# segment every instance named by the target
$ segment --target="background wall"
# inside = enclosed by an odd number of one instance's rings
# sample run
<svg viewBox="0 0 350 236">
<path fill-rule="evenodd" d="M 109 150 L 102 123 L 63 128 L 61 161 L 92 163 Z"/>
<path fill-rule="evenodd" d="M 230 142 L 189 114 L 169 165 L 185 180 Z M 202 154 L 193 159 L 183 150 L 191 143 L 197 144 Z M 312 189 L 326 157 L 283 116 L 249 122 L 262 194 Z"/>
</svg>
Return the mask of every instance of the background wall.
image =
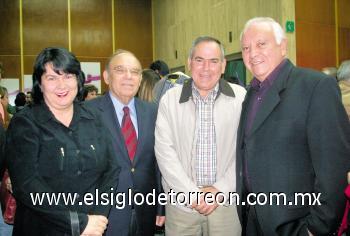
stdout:
<svg viewBox="0 0 350 236">
<path fill-rule="evenodd" d="M 23 74 L 32 74 L 34 60 L 39 52 L 45 47 L 58 46 L 68 48 L 77 56 L 80 61 L 89 62 L 101 62 L 101 73 L 107 59 L 118 47 L 134 52 L 141 61 L 143 67 L 148 67 L 152 60 L 152 31 L 151 0 L 145 0 L 21 0 L 0 0 L 0 13 L 1 17 L 0 24 L 1 33 L 0 42 L 0 60 L 3 64 L 5 71 L 3 77 L 21 78 Z M 102 83 L 103 90 L 107 87 Z"/>
<path fill-rule="evenodd" d="M 0 60 L 3 64 L 5 71 L 3 77 L 21 78 L 23 74 L 31 74 L 34 60 L 36 56 L 44 47 L 53 46 L 60 46 L 68 48 L 82 61 L 101 62 L 101 72 L 107 59 L 117 48 L 123 48 L 134 52 L 141 62 L 147 68 L 153 59 L 164 59 L 171 68 L 179 68 L 186 65 L 188 51 L 194 38 L 200 35 L 211 35 L 221 40 L 225 46 L 227 55 L 231 58 L 240 58 L 239 36 L 245 22 L 250 18 L 256 16 L 271 16 L 284 26 L 287 20 L 295 21 L 295 32 L 287 34 L 289 45 L 289 58 L 298 65 L 318 69 L 329 66 L 338 66 L 341 61 L 350 58 L 350 19 L 348 15 L 350 11 L 350 0 L 234 0 L 112 0 L 0 0 L 0 28 L 1 32 L 0 43 Z"/>
<path fill-rule="evenodd" d="M 176 1 L 170 0 L 153 0 L 154 34 L 154 44 L 155 58 L 164 59 L 172 67 L 178 67 L 185 64 L 193 40 L 200 35 L 210 35 L 217 38 L 224 44 L 226 51 L 226 55 L 240 52 L 239 36 L 246 21 L 251 18 L 257 16 L 268 16 L 274 18 L 284 26 L 286 20 L 294 20 L 294 1 L 288 0 L 271 0 L 267 1 L 257 0 L 218 0 L 214 1 L 210 0 L 202 0 L 192 1 L 180 0 Z M 288 34 L 289 46 L 289 56 L 294 62 L 295 58 L 295 34 Z M 230 33 L 232 36 L 232 41 L 230 41 Z"/>
<path fill-rule="evenodd" d="M 200 35 L 211 35 L 221 40 L 226 49 L 226 55 L 233 54 L 240 56 L 239 36 L 245 22 L 249 19 L 256 16 L 267 16 L 275 18 L 284 28 L 287 20 L 295 22 L 295 33 L 287 33 L 289 49 L 288 56 L 293 62 L 300 66 L 321 70 L 323 67 L 338 66 L 342 60 L 350 59 L 350 19 L 348 15 L 350 11 L 350 0 L 270 0 L 266 1 L 258 0 L 199 0 L 195 1 L 179 0 L 153 0 L 154 44 L 154 56 L 168 62 L 171 68 L 182 66 L 186 64 L 188 51 L 193 40 Z M 232 42 L 228 39 L 231 31 Z M 252 76 L 248 74 L 248 79 Z"/>
<path fill-rule="evenodd" d="M 301 0 L 295 0 L 296 24 L 296 43 L 297 65 L 305 67 L 310 67 L 319 70 L 325 67 L 337 67 L 344 59 L 350 59 L 350 18 L 348 15 L 350 11 L 350 0 L 311 0 L 307 1 Z"/>
<path fill-rule="evenodd" d="M 350 1 L 348 0 L 337 0 L 337 8 L 336 13 L 337 11 L 338 31 L 338 50 L 337 65 L 338 65 L 344 60 L 349 60 L 350 58 L 350 15 L 349 17 L 350 9 Z"/>
</svg>

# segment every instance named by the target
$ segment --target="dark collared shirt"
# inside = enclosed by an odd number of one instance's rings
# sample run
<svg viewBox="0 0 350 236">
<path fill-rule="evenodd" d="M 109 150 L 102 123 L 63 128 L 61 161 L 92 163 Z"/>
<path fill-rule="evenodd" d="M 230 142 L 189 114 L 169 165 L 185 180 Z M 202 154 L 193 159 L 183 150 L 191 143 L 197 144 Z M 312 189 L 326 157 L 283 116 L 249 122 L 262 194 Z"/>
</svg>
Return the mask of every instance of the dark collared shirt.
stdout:
<svg viewBox="0 0 350 236">
<path fill-rule="evenodd" d="M 253 90 L 250 99 L 249 97 L 249 102 L 248 113 L 245 131 L 245 135 L 248 136 L 250 133 L 253 123 L 253 122 L 260 107 L 268 91 L 271 87 L 274 81 L 275 81 L 284 65 L 286 64 L 287 60 L 285 59 L 272 71 L 264 81 L 260 82 L 258 79 L 254 78 L 251 83 L 251 86 Z"/>
<path fill-rule="evenodd" d="M 265 80 L 261 82 L 255 78 L 252 80 L 251 85 L 253 90 L 250 97 L 248 101 L 249 103 L 247 112 L 248 112 L 246 125 L 245 130 L 245 138 L 249 136 L 256 115 L 260 108 L 267 93 L 272 86 L 273 83 L 277 78 L 282 68 L 286 64 L 287 60 L 285 59 L 271 72 Z M 243 168 L 244 172 L 244 181 L 247 191 L 249 192 L 251 191 L 250 186 L 249 175 L 247 167 L 247 162 L 244 158 Z"/>
</svg>

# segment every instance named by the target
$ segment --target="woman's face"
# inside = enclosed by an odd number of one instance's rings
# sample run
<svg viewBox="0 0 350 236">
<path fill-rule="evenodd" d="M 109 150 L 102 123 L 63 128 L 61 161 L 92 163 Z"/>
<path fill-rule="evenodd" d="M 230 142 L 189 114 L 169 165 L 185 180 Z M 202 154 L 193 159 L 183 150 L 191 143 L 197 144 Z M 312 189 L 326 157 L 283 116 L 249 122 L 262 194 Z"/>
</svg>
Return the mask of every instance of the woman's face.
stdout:
<svg viewBox="0 0 350 236">
<path fill-rule="evenodd" d="M 41 83 L 40 87 L 43 94 L 44 100 L 52 112 L 56 111 L 60 111 L 69 109 L 73 107 L 73 102 L 78 92 L 78 85 L 76 75 L 72 74 L 67 74 L 63 72 L 59 74 L 54 71 L 51 62 L 45 65 L 46 72 L 42 75 L 41 79 Z"/>
<path fill-rule="evenodd" d="M 97 95 L 96 91 L 92 91 L 88 92 L 88 93 L 85 99 L 86 100 L 91 100 L 97 97 Z"/>
<path fill-rule="evenodd" d="M 9 102 L 8 97 L 8 93 L 5 93 L 3 97 L 1 98 L 1 102 L 2 106 L 6 109 L 8 106 Z"/>
</svg>

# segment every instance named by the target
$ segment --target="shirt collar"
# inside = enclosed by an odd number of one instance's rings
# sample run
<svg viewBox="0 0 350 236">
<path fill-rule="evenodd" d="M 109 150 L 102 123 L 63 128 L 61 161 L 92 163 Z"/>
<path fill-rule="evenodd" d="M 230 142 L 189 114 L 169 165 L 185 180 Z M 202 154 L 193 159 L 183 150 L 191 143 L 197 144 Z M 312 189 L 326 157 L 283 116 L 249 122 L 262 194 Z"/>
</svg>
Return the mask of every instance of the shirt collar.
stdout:
<svg viewBox="0 0 350 236">
<path fill-rule="evenodd" d="M 115 108 L 117 113 L 122 115 L 123 117 L 124 113 L 123 108 L 126 106 L 128 106 L 130 110 L 130 113 L 131 115 L 136 114 L 135 104 L 135 100 L 134 97 L 130 100 L 128 104 L 126 105 L 121 102 L 114 96 L 109 91 L 109 95 Z"/>
<path fill-rule="evenodd" d="M 214 102 L 218 94 L 219 86 L 219 84 L 217 83 L 214 88 L 214 89 L 209 92 L 205 98 L 202 98 L 198 89 L 194 83 L 192 83 L 192 96 L 195 101 L 200 100 L 207 102 Z"/>
<path fill-rule="evenodd" d="M 192 85 L 193 79 L 191 78 L 192 79 L 185 80 L 183 86 L 180 98 L 179 103 L 182 103 L 187 102 L 192 95 Z M 222 93 L 227 96 L 234 97 L 236 97 L 232 88 L 228 83 L 228 82 L 223 79 L 220 79 L 218 83 L 219 84 L 218 89 L 218 94 L 216 97 L 216 98 Z"/>
<path fill-rule="evenodd" d="M 270 87 L 277 78 L 281 70 L 287 62 L 289 60 L 285 59 L 267 76 L 267 77 L 264 81 L 260 82 L 257 78 L 253 77 L 255 78 L 251 81 L 251 85 L 253 89 L 257 91 L 261 88 Z"/>
</svg>

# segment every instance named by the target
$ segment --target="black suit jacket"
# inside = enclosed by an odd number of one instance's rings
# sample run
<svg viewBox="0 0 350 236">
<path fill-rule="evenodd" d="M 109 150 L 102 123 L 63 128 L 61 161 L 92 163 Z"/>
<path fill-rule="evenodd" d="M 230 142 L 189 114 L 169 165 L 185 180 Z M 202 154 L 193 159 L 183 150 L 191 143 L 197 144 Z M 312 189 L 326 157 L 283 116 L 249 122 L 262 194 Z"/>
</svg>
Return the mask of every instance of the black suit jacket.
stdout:
<svg viewBox="0 0 350 236">
<path fill-rule="evenodd" d="M 112 134 L 115 157 L 122 169 L 119 178 L 119 184 L 117 188 L 117 192 L 122 193 L 126 193 L 126 201 L 128 198 L 128 189 L 132 189 L 132 192 L 136 193 L 138 192 L 144 194 L 151 193 L 155 188 L 156 196 L 161 190 L 161 186 L 160 173 L 156 161 L 154 150 L 154 131 L 157 112 L 157 108 L 155 104 L 148 103 L 135 98 L 135 106 L 137 115 L 138 131 L 138 144 L 133 163 L 130 161 L 115 110 L 109 94 L 107 94 L 88 102 L 88 105 L 96 108 L 101 114 L 104 123 L 108 128 Z M 158 210 L 158 215 L 165 215 L 160 206 L 143 204 L 142 206 L 135 205 L 137 224 L 140 231 L 140 235 L 146 236 L 150 235 L 154 236 L 155 223 L 155 219 Z M 110 235 L 127 236 L 131 215 L 131 205 L 120 206 L 121 209 L 112 208 L 109 217 L 109 222 L 106 235 Z"/>
<path fill-rule="evenodd" d="M 315 71 L 295 67 L 288 61 L 267 93 L 253 123 L 249 136 L 245 137 L 245 130 L 248 104 L 252 93 L 252 88 L 249 89 L 243 105 L 237 144 L 237 191 L 242 195 L 244 171 L 243 167 L 244 159 L 246 160 L 251 192 L 258 193 L 282 192 L 286 194 L 286 200 L 291 201 L 293 205 L 286 205 L 256 206 L 257 218 L 265 235 L 307 235 L 306 228 L 315 235 L 328 235 L 337 229 L 345 206 L 344 190 L 346 185 L 346 174 L 350 169 L 350 126 L 342 103 L 338 86 L 334 79 Z M 322 206 L 294 205 L 294 192 L 321 193 L 320 199 Z M 243 208 L 239 205 L 238 212 L 242 223 Z"/>
</svg>

